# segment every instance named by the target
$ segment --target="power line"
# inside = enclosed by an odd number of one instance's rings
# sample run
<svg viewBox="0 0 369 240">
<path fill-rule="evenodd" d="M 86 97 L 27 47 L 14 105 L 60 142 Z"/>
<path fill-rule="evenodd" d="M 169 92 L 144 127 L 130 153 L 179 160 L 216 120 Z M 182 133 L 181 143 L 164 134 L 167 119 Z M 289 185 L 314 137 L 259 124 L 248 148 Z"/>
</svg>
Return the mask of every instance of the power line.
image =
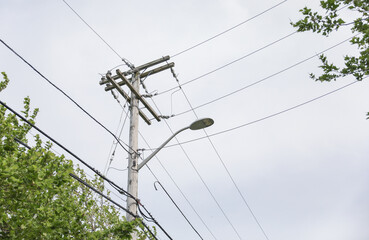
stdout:
<svg viewBox="0 0 369 240">
<path fill-rule="evenodd" d="M 286 2 L 288 0 L 285 0 L 265 10 L 246 20 L 245 20 L 238 24 L 232 27 L 209 38 L 184 50 L 177 53 L 171 56 L 171 58 L 175 57 L 193 49 L 218 37 L 248 22 L 256 18 L 273 9 Z"/>
<path fill-rule="evenodd" d="M 207 184 L 206 183 L 199 172 L 191 159 L 179 141 L 177 137 L 174 137 L 181 149 L 184 154 L 199 178 L 205 187 L 212 198 L 223 215 L 227 221 L 238 237 L 240 239 L 242 239 L 240 235 L 235 227 L 232 223 L 227 215 L 217 200 Z M 152 101 L 159 113 L 159 114 L 163 115 L 162 114 L 160 110 L 153 99 L 151 99 Z M 168 123 L 166 119 L 164 119 L 164 121 L 171 132 L 173 134 L 174 134 L 173 130 L 171 128 Z"/>
<path fill-rule="evenodd" d="M 295 31 L 280 38 L 260 48 L 249 53 L 238 58 L 215 69 L 201 75 L 195 78 L 181 84 L 180 86 L 183 86 L 198 80 L 213 73 L 218 71 L 231 65 L 252 55 L 273 45 L 281 41 L 290 37 L 296 33 L 298 33 Z M 160 95 L 171 91 L 180 87 L 176 86 L 156 94 L 156 95 Z"/>
<path fill-rule="evenodd" d="M 90 165 L 75 154 L 49 135 L 39 128 L 33 124 L 24 117 L 8 106 L 3 102 L 0 99 L 0 104 L 2 105 L 14 114 L 19 118 L 35 129 L 47 138 L 49 139 L 61 148 L 72 156 L 91 170 L 96 174 L 113 186 L 113 187 L 121 193 L 126 195 L 129 196 L 130 194 L 113 182 L 103 175 L 97 170 Z"/>
<path fill-rule="evenodd" d="M 182 196 L 186 201 L 197 216 L 205 227 L 213 237 L 215 239 L 217 239 L 214 234 L 210 229 L 203 219 L 199 214 L 187 197 L 178 185 L 172 176 L 169 172 L 165 167 L 157 156 L 155 156 L 159 163 L 171 180 L 176 187 L 179 192 L 180 192 Z M 147 163 L 146 165 L 147 167 L 157 181 L 160 183 L 160 182 Z M 148 147 L 151 148 L 150 146 L 140 133 L 140 135 L 143 139 Z M 169 194 L 168 192 L 167 194 L 171 200 L 172 199 Z M 180 211 L 182 215 L 183 215 L 181 210 L 179 208 L 178 210 Z M 174 203 L 178 209 L 178 207 L 178 205 Z M 193 228 L 193 226 L 190 222 L 191 227 Z M 197 234 L 198 231 L 194 229 Z M 184 216 L 186 218 L 187 222 L 189 220 Z M 200 238 L 202 238 L 201 235 Z"/>
<path fill-rule="evenodd" d="M 194 227 L 188 219 L 184 214 L 182 211 L 173 199 L 169 194 L 167 191 L 160 182 L 161 181 L 156 181 L 154 184 L 154 186 L 157 191 L 156 185 L 155 184 L 158 183 L 175 206 L 192 228 L 197 234 L 201 239 L 203 239 L 201 235 L 199 233 Z"/>
<path fill-rule="evenodd" d="M 134 65 L 126 59 L 121 56 L 120 55 L 117 51 L 115 51 L 111 45 L 106 41 L 105 41 L 103 37 L 94 30 L 78 13 L 64 0 L 62 0 L 73 12 L 83 23 L 99 37 L 114 53 L 122 60 L 125 64 L 126 65 L 132 69 L 134 69 Z"/>
<path fill-rule="evenodd" d="M 355 81 L 348 84 L 319 96 L 304 102 L 283 110 L 269 115 L 240 125 L 235 127 L 234 127 L 214 133 L 207 135 L 210 137 L 216 136 L 222 134 L 242 128 L 274 117 L 290 111 L 298 108 L 315 101 L 332 94 L 350 86 L 358 82 L 359 81 Z M 205 136 L 181 142 L 177 144 L 173 144 L 165 146 L 164 148 L 166 148 L 189 143 L 207 138 L 207 136 Z M 149 149 L 152 150 L 156 150 L 154 149 Z M 368 77 L 363 78 L 364 79 Z"/>
<path fill-rule="evenodd" d="M 10 107 L 0 100 L 0 104 L 6 108 L 27 124 L 35 129 L 43 135 L 61 148 L 87 167 L 100 177 L 107 182 L 115 189 L 120 193 L 132 198 L 138 203 L 142 206 L 143 206 L 140 202 L 140 200 L 131 195 L 131 194 L 123 189 L 103 175 L 97 170 L 95 169 L 84 161 L 71 151 L 68 149 L 42 130 L 33 124 L 28 120 Z M 171 239 L 172 239 L 159 224 L 150 214 L 154 223 L 162 229 L 167 236 Z M 138 217 L 135 215 L 133 215 L 133 213 L 120 206 L 120 207 L 134 217 Z M 84 184 L 82 180 L 77 177 L 70 174 L 73 177 L 77 180 Z M 90 188 L 96 192 L 94 189 L 90 187 Z M 147 211 L 148 213 L 148 211 L 145 207 L 145 211 Z M 108 197 L 107 199 L 110 201 Z"/>
<path fill-rule="evenodd" d="M 246 199 L 240 190 L 229 170 L 214 144 L 210 138 L 206 130 L 204 128 L 203 130 L 208 140 L 217 156 L 230 179 L 239 194 L 258 226 L 267 240 L 269 240 L 269 239 L 264 229 L 257 218 Z M 193 108 L 191 103 L 190 103 L 189 99 L 184 91 L 182 87 L 179 86 L 186 100 L 192 110 L 192 111 L 197 119 L 199 119 L 198 115 L 197 114 Z M 172 71 L 173 76 L 176 80 L 178 84 L 179 85 L 179 81 L 173 69 L 171 69 Z"/>
<path fill-rule="evenodd" d="M 110 198 L 99 191 L 95 188 L 84 181 L 82 179 L 71 173 L 69 175 L 73 178 L 75 179 L 82 184 L 94 191 L 94 192 L 108 200 L 110 202 L 117 206 L 121 209 L 133 216 L 133 217 L 138 218 L 138 217 L 139 216 L 135 215 L 127 209 L 120 205 Z M 17 138 L 14 138 L 14 140 L 28 149 L 30 149 L 32 148 Z M 150 233 L 155 239 L 157 239 L 155 235 L 151 232 L 150 228 L 141 220 L 141 222 L 144 226 Z M 163 229 L 162 230 L 167 234 Z M 159 225 L 161 229 L 161 227 L 159 224 L 158 227 Z M 173 238 L 168 237 L 171 239 Z M 155 223 L 157 223 L 156 220 Z M 119 198 L 121 199 L 120 196 Z M 150 215 L 152 218 L 151 214 Z"/>
<path fill-rule="evenodd" d="M 302 60 L 283 69 L 266 77 L 247 85 L 243 87 L 233 91 L 220 97 L 219 97 L 195 107 L 179 113 L 177 114 L 173 114 L 172 117 L 178 116 L 192 111 L 218 101 L 225 98 L 242 91 L 253 86 L 265 81 L 280 74 L 312 59 L 316 57 L 316 56 L 326 52 L 344 43 L 352 39 L 354 37 L 350 37 L 350 38 L 344 40 L 322 51 Z M 186 84 L 182 84 L 177 87 L 180 87 Z"/>
<path fill-rule="evenodd" d="M 1 39 L 0 40 L 3 45 L 4 45 L 17 56 L 33 70 L 38 74 L 51 85 L 55 88 L 65 96 L 72 102 L 89 117 L 94 121 L 106 131 L 115 138 L 119 145 L 128 153 L 130 152 L 122 145 L 117 136 L 115 135 L 106 127 L 89 113 L 80 105 L 72 98 L 66 93 L 52 82 L 39 71 L 34 67 L 20 55 L 8 45 Z M 128 148 L 130 148 L 127 144 L 123 142 Z"/>
<path fill-rule="evenodd" d="M 115 205 L 122 209 L 129 214 L 135 218 L 138 218 L 138 216 L 134 214 L 130 211 L 119 204 L 96 189 L 92 186 L 87 183 L 75 175 L 71 173 L 69 175 L 75 179 L 79 182 L 84 185 L 90 189 Z M 149 227 L 141 220 L 141 222 L 146 229 L 150 232 L 151 236 L 157 239 L 155 235 L 154 235 Z M 159 224 L 158 226 L 160 226 Z"/>
<path fill-rule="evenodd" d="M 298 32 L 296 31 L 285 36 L 266 45 L 258 49 L 239 58 L 234 60 L 215 69 L 197 77 L 184 83 L 180 85 L 183 86 L 200 79 L 206 76 L 222 69 L 239 61 L 256 53 L 279 42 L 287 38 L 288 38 Z M 158 95 L 163 94 L 171 91 L 178 88 L 179 87 L 173 87 L 162 92 L 155 94 Z M 349 6 L 350 5 L 347 5 L 337 10 L 337 12 Z M 282 1 L 284 2 L 280 2 L 279 4 L 281 4 L 286 1 Z M 353 37 L 360 35 L 358 34 Z"/>
</svg>

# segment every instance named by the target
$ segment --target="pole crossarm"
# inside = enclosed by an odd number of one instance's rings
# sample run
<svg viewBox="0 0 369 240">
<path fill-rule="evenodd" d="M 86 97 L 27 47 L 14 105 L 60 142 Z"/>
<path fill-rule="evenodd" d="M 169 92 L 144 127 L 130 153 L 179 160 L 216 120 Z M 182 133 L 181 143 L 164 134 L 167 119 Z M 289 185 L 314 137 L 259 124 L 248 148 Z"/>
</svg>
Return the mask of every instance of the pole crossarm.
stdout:
<svg viewBox="0 0 369 240">
<path fill-rule="evenodd" d="M 156 60 L 150 62 L 137 67 L 133 69 L 122 73 L 125 76 L 133 74 L 131 73 L 136 73 L 140 71 L 148 68 L 155 65 L 162 63 L 162 62 L 170 60 L 170 56 L 167 56 L 160 58 Z M 101 82 L 100 80 L 100 86 L 108 82 L 106 81 L 104 81 L 103 78 Z M 115 80 L 119 78 L 120 77 L 116 75 L 112 77 Z M 170 63 L 173 64 L 174 67 L 174 63 Z M 145 76 L 140 76 L 143 77 Z"/>
<path fill-rule="evenodd" d="M 117 90 L 127 101 L 127 102 L 131 102 L 131 98 L 129 97 L 127 93 L 125 93 L 123 89 L 111 78 L 110 74 L 107 74 L 106 77 L 108 80 Z M 151 125 L 151 122 L 147 116 L 140 110 L 139 109 L 139 114 L 148 125 Z"/>
<path fill-rule="evenodd" d="M 131 70 L 126 71 L 125 74 L 126 75 L 130 75 L 130 74 L 138 72 L 144 69 L 146 69 L 150 67 L 161 63 L 169 60 L 170 58 L 170 56 L 166 56 L 161 58 L 160 58 L 139 66 Z"/>
<path fill-rule="evenodd" d="M 165 65 L 164 65 L 154 69 L 141 73 L 140 76 L 142 78 L 153 75 L 160 72 L 174 67 L 175 65 L 174 63 L 170 63 Z M 105 84 L 109 82 L 106 78 L 102 77 L 101 81 L 98 83 L 101 85 Z M 111 86 L 106 86 L 105 91 L 108 91 L 113 89 L 115 87 Z M 120 79 L 119 75 L 115 75 L 111 77 L 115 80 Z M 119 86 L 123 86 L 125 84 L 124 81 L 121 81 L 117 83 Z M 129 75 L 126 72 L 121 73 L 125 76 Z M 127 79 L 131 82 L 132 80 L 132 78 Z"/>
</svg>

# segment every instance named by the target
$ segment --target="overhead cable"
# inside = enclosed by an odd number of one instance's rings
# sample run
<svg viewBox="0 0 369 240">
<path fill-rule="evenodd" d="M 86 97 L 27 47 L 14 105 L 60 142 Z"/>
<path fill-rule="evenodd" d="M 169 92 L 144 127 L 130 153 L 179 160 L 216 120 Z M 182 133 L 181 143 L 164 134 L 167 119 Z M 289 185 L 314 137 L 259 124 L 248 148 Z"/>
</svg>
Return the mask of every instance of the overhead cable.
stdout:
<svg viewBox="0 0 369 240">
<path fill-rule="evenodd" d="M 80 105 L 71 97 L 61 89 L 52 82 L 39 71 L 34 67 L 20 55 L 8 45 L 1 39 L 0 40 L 3 45 L 4 45 L 17 56 L 24 62 L 33 70 L 38 74 L 51 85 L 55 88 L 65 96 L 72 102 L 89 117 L 94 121 L 106 131 L 115 138 L 119 145 L 128 153 L 130 152 L 122 145 L 122 144 L 119 140 L 119 138 L 106 127 L 100 122 L 95 118 Z M 125 142 L 124 144 L 129 148 L 130 148 Z"/>
<path fill-rule="evenodd" d="M 187 84 L 202 78 L 208 75 L 224 68 L 247 57 L 266 48 L 279 42 L 297 33 L 297 31 L 295 31 L 283 37 L 256 50 L 237 59 L 226 64 L 211 71 L 193 79 L 183 83 L 181 86 L 183 86 Z M 155 94 L 158 95 L 163 94 L 167 92 L 171 91 L 179 87 L 173 87 L 162 92 Z M 346 5 L 337 10 L 337 12 L 338 12 L 344 9 L 350 5 Z M 271 8 L 273 8 L 281 4 L 285 2 L 286 1 L 283 1 L 278 4 L 275 6 Z M 266 10 L 267 11 L 271 9 Z M 355 35 L 356 36 L 360 34 Z"/>
<path fill-rule="evenodd" d="M 269 240 L 269 238 L 266 233 L 260 222 L 254 213 L 246 199 L 244 195 L 239 188 L 230 172 L 223 159 L 219 153 L 213 142 L 210 138 L 205 128 L 203 131 L 205 134 L 212 148 L 216 154 L 226 172 L 237 191 L 253 218 L 256 223 L 266 239 Z M 192 111 L 197 119 L 199 119 L 199 118 L 196 112 L 192 106 L 187 95 L 182 87 L 179 86 L 184 96 Z M 172 68 L 172 73 L 178 84 L 179 85 L 179 81 L 173 69 Z"/>
<path fill-rule="evenodd" d="M 186 49 L 171 56 L 171 58 L 175 57 L 193 49 L 218 37 L 248 22 L 256 18 L 273 9 L 286 2 L 288 0 L 284 0 L 273 6 L 252 17 L 243 21 L 240 23 L 226 30 L 215 35 L 214 36 L 207 39 Z"/>
<path fill-rule="evenodd" d="M 139 199 L 136 198 L 128 192 L 123 189 L 103 175 L 97 170 L 95 169 L 84 161 L 71 151 L 57 141 L 49 135 L 33 124 L 28 120 L 10 107 L 0 100 L 0 104 L 6 108 L 14 114 L 23 121 L 35 129 L 43 135 L 61 148 L 68 153 L 87 167 L 104 180 L 114 187 L 118 192 L 134 199 L 137 203 L 142 205 L 142 204 Z M 167 234 L 155 219 L 155 224 L 157 225 Z M 127 211 L 131 216 L 137 217 L 137 216 Z M 144 209 L 148 212 L 146 208 Z M 171 239 L 169 235 L 167 236 Z"/>
<path fill-rule="evenodd" d="M 214 234 L 210 229 L 198 212 L 194 207 L 187 197 L 176 182 L 172 176 L 160 160 L 156 154 L 155 157 L 158 161 L 161 166 L 169 177 L 178 190 L 194 212 L 200 220 L 205 227 L 213 237 L 215 240 L 217 239 Z M 157 181 L 161 184 L 158 178 L 151 169 L 148 164 L 144 165 L 147 167 L 156 180 Z M 138 131 L 140 136 L 148 147 L 151 148 L 149 144 L 145 138 L 141 133 L 142 132 Z M 189 221 L 189 220 L 184 216 L 195 232 L 198 233 L 198 232 Z M 183 216 L 182 211 L 181 211 L 176 203 L 174 203 L 179 211 L 180 211 Z M 168 194 L 170 193 L 166 192 L 170 199 L 174 199 Z M 143 160 L 144 160 L 141 154 L 139 157 Z M 201 235 L 200 238 L 202 238 Z"/>
<path fill-rule="evenodd" d="M 115 51 L 111 45 L 106 41 L 105 41 L 103 37 L 94 30 L 78 13 L 64 0 L 62 0 L 77 16 L 80 20 L 102 40 L 117 56 L 126 64 L 129 68 L 134 69 L 134 65 L 126 59 L 121 56 L 120 55 L 117 51 Z"/>
<path fill-rule="evenodd" d="M 203 178 L 191 159 L 188 154 L 183 147 L 179 141 L 177 137 L 174 137 L 188 161 L 189 162 L 206 189 L 213 200 L 229 224 L 240 240 L 242 239 L 240 235 L 234 225 L 230 220 L 229 218 L 211 190 Z M 173 130 L 171 128 L 166 119 L 164 119 L 164 121 L 172 134 L 174 134 Z M 151 99 L 152 101 L 159 113 L 159 114 L 163 115 L 162 114 L 160 110 L 153 99 Z"/>
<path fill-rule="evenodd" d="M 172 238 L 167 232 L 157 221 L 152 215 L 145 207 L 141 202 L 138 202 L 138 209 L 141 214 L 145 216 L 145 218 L 154 223 L 159 227 L 170 240 L 172 240 Z M 149 216 L 146 216 L 142 211 L 140 207 L 142 207 L 146 212 Z"/>
<path fill-rule="evenodd" d="M 157 183 L 158 183 L 175 206 L 185 219 L 196 233 L 201 239 L 203 239 L 199 232 L 197 231 L 188 219 L 184 214 L 182 211 L 173 199 L 169 194 L 167 191 L 159 181 L 155 181 L 157 182 L 154 182 L 154 186 L 157 191 L 156 184 Z"/>
<path fill-rule="evenodd" d="M 70 150 L 56 140 L 39 128 L 33 124 L 28 120 L 10 107 L 0 100 L 0 104 L 2 105 L 14 114 L 19 118 L 35 129 L 47 138 L 60 147 L 76 159 L 95 173 L 110 184 L 117 190 L 122 194 L 124 194 L 127 196 L 133 197 L 135 199 L 134 197 L 122 188 L 106 177 L 97 170 L 90 165 L 75 154 Z"/>
<path fill-rule="evenodd" d="M 360 81 L 355 81 L 350 83 L 336 89 L 314 98 L 291 107 L 275 113 L 269 115 L 240 125 L 224 130 L 214 133 L 207 135 L 210 137 L 216 136 L 242 128 L 248 126 L 277 116 L 290 111 L 301 107 L 310 103 L 318 100 L 332 94 L 344 89 L 354 84 L 359 82 Z M 207 138 L 207 136 L 203 136 L 205 137 L 201 137 L 182 142 L 175 144 L 168 145 L 163 148 L 166 148 L 176 146 L 189 143 Z M 157 150 L 155 149 L 148 149 L 151 150 Z M 363 78 L 364 79 L 368 77 Z"/>
<path fill-rule="evenodd" d="M 198 80 L 204 77 L 216 72 L 233 64 L 250 56 L 279 42 L 283 40 L 288 38 L 297 33 L 296 31 L 286 35 L 281 38 L 270 43 L 260 48 L 238 58 L 215 69 L 201 75 L 195 78 L 185 82 L 180 85 L 181 86 L 183 86 Z M 160 95 L 171 91 L 180 87 L 176 86 L 158 93 L 155 95 Z"/>
<path fill-rule="evenodd" d="M 75 175 L 71 173 L 69 175 L 75 179 L 82 184 L 89 188 L 93 191 L 112 203 L 122 209 L 133 217 L 135 218 L 139 218 L 138 216 L 133 213 L 116 202 L 99 191 L 92 186 L 87 183 Z M 157 238 L 152 232 L 150 228 L 141 220 L 141 224 L 143 224 L 143 225 L 151 235 L 153 238 L 157 239 Z"/>
<path fill-rule="evenodd" d="M 172 117 L 178 116 L 192 111 L 218 101 L 225 98 L 242 91 L 253 86 L 265 81 L 280 74 L 312 59 L 316 57 L 316 56 L 326 52 L 346 42 L 347 42 L 357 35 L 353 36 L 340 42 L 322 51 L 302 60 L 287 67 L 279 71 L 259 80 L 245 86 L 229 93 L 205 103 L 199 105 L 193 108 L 173 115 Z M 186 84 L 182 84 L 178 86 L 180 87 Z"/>
</svg>

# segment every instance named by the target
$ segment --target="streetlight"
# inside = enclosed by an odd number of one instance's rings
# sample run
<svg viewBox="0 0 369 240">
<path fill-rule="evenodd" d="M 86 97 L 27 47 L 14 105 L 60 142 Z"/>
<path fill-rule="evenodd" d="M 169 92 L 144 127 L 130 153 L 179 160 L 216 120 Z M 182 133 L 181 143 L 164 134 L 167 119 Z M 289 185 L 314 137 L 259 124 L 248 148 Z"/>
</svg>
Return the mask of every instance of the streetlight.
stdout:
<svg viewBox="0 0 369 240">
<path fill-rule="evenodd" d="M 145 159 L 139 164 L 137 170 L 139 170 L 150 160 L 173 138 L 178 134 L 183 131 L 189 129 L 193 130 L 197 130 L 205 128 L 210 126 L 214 124 L 214 120 L 210 118 L 202 118 L 204 119 L 199 119 L 194 122 L 188 126 L 179 130 L 176 132 L 170 137 L 158 148 L 153 152 Z"/>
</svg>

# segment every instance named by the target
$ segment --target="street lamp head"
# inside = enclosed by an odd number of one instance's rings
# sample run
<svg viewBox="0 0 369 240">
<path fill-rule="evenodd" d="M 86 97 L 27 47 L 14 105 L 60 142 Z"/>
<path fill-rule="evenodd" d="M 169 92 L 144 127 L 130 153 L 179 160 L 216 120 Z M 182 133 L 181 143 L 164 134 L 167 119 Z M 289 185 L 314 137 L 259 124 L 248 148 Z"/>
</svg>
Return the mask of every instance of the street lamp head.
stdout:
<svg viewBox="0 0 369 240">
<path fill-rule="evenodd" d="M 202 118 L 204 119 L 199 119 L 192 123 L 189 127 L 191 130 L 197 130 L 205 128 L 210 126 L 214 124 L 214 120 L 210 118 Z"/>
</svg>

